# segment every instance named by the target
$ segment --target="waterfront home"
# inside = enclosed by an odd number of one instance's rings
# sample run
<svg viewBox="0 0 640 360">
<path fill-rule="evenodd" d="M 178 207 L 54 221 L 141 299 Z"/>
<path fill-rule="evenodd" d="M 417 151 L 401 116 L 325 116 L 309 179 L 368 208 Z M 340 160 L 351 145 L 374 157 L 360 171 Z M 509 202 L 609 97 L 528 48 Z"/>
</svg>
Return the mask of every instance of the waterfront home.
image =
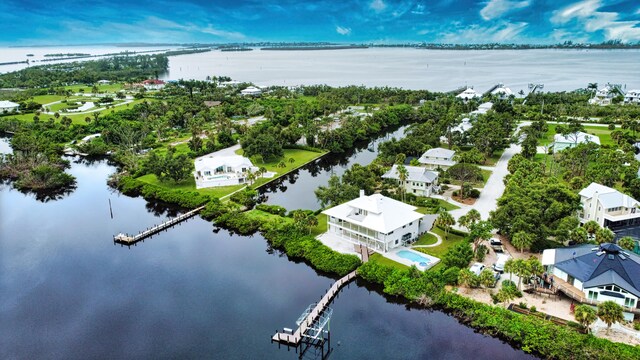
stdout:
<svg viewBox="0 0 640 360">
<path fill-rule="evenodd" d="M 611 104 L 614 97 L 620 94 L 620 90 L 613 85 L 608 84 L 603 87 L 597 90 L 593 98 L 589 99 L 588 103 L 594 105 L 606 106 Z"/>
<path fill-rule="evenodd" d="M 600 145 L 600 140 L 598 136 L 593 135 L 582 132 L 574 132 L 576 133 L 565 134 L 567 135 L 557 134 L 554 135 L 554 141 L 552 145 L 553 152 L 557 152 L 565 149 L 574 147 L 582 143 L 594 143 Z"/>
<path fill-rule="evenodd" d="M 455 97 L 461 99 L 465 102 L 476 98 L 480 98 L 482 96 L 476 92 L 473 88 L 468 88 L 459 94 Z"/>
<path fill-rule="evenodd" d="M 341 240 L 356 245 L 364 245 L 377 252 L 384 253 L 413 241 L 417 239 L 421 233 L 426 232 L 431 227 L 432 222 L 421 222 L 426 216 L 416 211 L 415 207 L 379 194 L 374 194 L 367 197 L 362 189 L 359 197 L 343 204 L 333 207 L 322 212 L 327 216 L 328 234 L 336 236 Z"/>
<path fill-rule="evenodd" d="M 97 83 L 101 85 L 106 85 L 112 83 L 108 80 L 104 80 L 105 79 L 101 80 L 98 80 Z"/>
<path fill-rule="evenodd" d="M 457 163 L 453 159 L 455 151 L 442 148 L 434 148 L 427 151 L 417 160 L 422 164 L 428 169 L 437 169 L 439 168 L 445 170 Z"/>
<path fill-rule="evenodd" d="M 496 97 L 501 100 L 505 100 L 509 98 L 509 97 L 513 95 L 513 93 L 510 88 L 506 87 L 503 83 L 499 83 L 489 90 L 490 95 L 494 97 Z"/>
<path fill-rule="evenodd" d="M 147 90 L 160 90 L 164 88 L 166 84 L 164 81 L 156 79 L 149 79 L 142 82 L 143 87 Z"/>
<path fill-rule="evenodd" d="M 420 196 L 428 197 L 439 191 L 438 180 L 439 174 L 436 172 L 428 170 L 424 167 L 412 166 L 405 166 L 407 172 L 407 176 L 403 184 L 401 184 L 407 193 L 411 193 Z M 391 169 L 382 176 L 382 178 L 394 180 L 400 184 L 400 176 L 397 165 L 393 165 Z"/>
<path fill-rule="evenodd" d="M 633 89 L 635 90 L 630 90 L 625 94 L 624 101 L 625 104 L 640 104 L 640 90 L 637 90 Z"/>
<path fill-rule="evenodd" d="M 195 167 L 194 175 L 197 189 L 212 187 L 237 185 L 247 183 L 249 173 L 258 171 L 258 167 L 255 167 L 248 158 L 238 155 L 230 153 L 223 153 L 217 152 L 200 157 L 195 159 L 194 163 Z"/>
<path fill-rule="evenodd" d="M 0 101 L 0 114 L 4 113 L 17 112 L 19 108 L 19 104 L 9 101 Z"/>
<path fill-rule="evenodd" d="M 257 96 L 262 94 L 262 90 L 258 88 L 253 86 L 249 86 L 241 91 L 241 95 L 246 96 Z"/>
<path fill-rule="evenodd" d="M 634 253 L 625 251 L 617 245 L 609 243 L 598 245 L 586 244 L 572 247 L 543 250 L 542 263 L 548 275 L 554 277 L 553 285 L 570 297 L 580 302 L 595 305 L 605 301 L 612 301 L 624 307 L 624 319 L 628 321 L 633 320 L 634 314 L 640 314 L 640 305 L 638 301 L 640 297 L 640 257 Z"/>
<path fill-rule="evenodd" d="M 493 103 L 491 102 L 486 102 L 479 105 L 477 110 L 471 112 L 470 115 L 472 116 L 483 115 L 487 113 L 488 111 L 492 109 Z"/>
<path fill-rule="evenodd" d="M 581 223 L 585 223 L 591 220 L 596 221 L 601 227 L 607 227 L 612 230 L 628 229 L 640 226 L 640 203 L 635 199 L 612 188 L 596 183 L 591 183 L 590 185 L 579 192 L 581 205 L 581 209 L 578 212 L 578 217 Z"/>
</svg>

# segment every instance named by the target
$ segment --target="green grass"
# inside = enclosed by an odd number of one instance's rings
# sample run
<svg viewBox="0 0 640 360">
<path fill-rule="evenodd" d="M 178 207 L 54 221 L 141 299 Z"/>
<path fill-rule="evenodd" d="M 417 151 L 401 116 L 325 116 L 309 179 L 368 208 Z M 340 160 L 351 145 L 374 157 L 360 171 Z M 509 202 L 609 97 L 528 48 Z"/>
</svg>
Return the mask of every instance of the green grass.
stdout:
<svg viewBox="0 0 640 360">
<path fill-rule="evenodd" d="M 431 231 L 439 235 L 443 240 L 442 244 L 435 247 L 423 248 L 413 248 L 413 250 L 419 251 L 436 257 L 441 259 L 448 250 L 451 247 L 466 240 L 461 236 L 450 233 L 446 239 L 444 231 L 437 227 L 434 227 Z M 437 265 L 429 270 L 439 270 L 445 266 L 440 261 Z"/>
<path fill-rule="evenodd" d="M 414 245 L 432 245 L 436 243 L 438 239 L 434 235 L 429 233 L 426 233 L 422 235 Z"/>
<path fill-rule="evenodd" d="M 432 214 L 436 213 L 439 208 L 443 208 L 447 211 L 449 211 L 459 209 L 459 207 L 453 204 L 447 202 L 441 199 L 432 198 L 432 199 L 437 201 L 439 205 L 435 208 L 427 207 L 417 207 L 416 211 L 423 214 Z"/>
<path fill-rule="evenodd" d="M 409 267 L 389 259 L 381 255 L 382 254 L 374 253 L 376 254 L 372 254 L 369 258 L 369 261 L 375 262 L 381 265 L 384 265 L 392 267 L 401 270 L 405 270 L 409 269 Z"/>
<path fill-rule="evenodd" d="M 610 130 L 606 127 L 586 125 L 584 131 L 587 133 L 598 136 L 600 139 L 601 145 L 616 145 L 610 135 L 613 130 Z M 548 130 L 544 137 L 539 141 L 539 146 L 544 146 L 549 144 L 553 142 L 554 136 L 556 134 L 556 130 L 557 124 L 548 124 Z M 621 130 L 619 124 L 616 127 L 617 130 Z"/>
<path fill-rule="evenodd" d="M 195 184 L 195 179 L 191 176 L 186 180 L 179 183 L 175 183 L 171 181 L 162 182 L 153 174 L 148 174 L 137 178 L 138 180 L 170 190 L 182 190 L 195 191 L 201 194 L 214 196 L 218 198 L 229 194 L 244 187 L 244 185 L 239 185 L 219 187 L 200 189 L 196 189 Z"/>
<path fill-rule="evenodd" d="M 259 210 L 253 209 L 244 213 L 245 215 L 252 219 L 258 220 L 260 223 L 269 222 L 290 223 L 294 222 L 292 218 L 284 217 Z"/>
<path fill-rule="evenodd" d="M 318 220 L 318 225 L 315 227 L 311 229 L 311 235 L 316 236 L 317 236 L 326 232 L 327 230 L 327 216 L 321 213 L 316 216 Z"/>
<path fill-rule="evenodd" d="M 298 168 L 324 155 L 326 153 L 321 153 L 298 149 L 284 149 L 284 156 L 277 159 L 271 159 L 268 161 L 263 162 L 257 161 L 252 161 L 254 165 L 260 168 L 263 167 L 269 171 L 277 174 L 272 178 L 258 178 L 251 187 L 256 188 Z M 243 149 L 238 149 L 235 154 L 243 155 Z M 279 162 L 284 162 L 285 167 L 278 167 Z M 290 162 L 290 158 L 295 161 Z"/>
<path fill-rule="evenodd" d="M 478 188 L 483 188 L 491 175 L 492 171 L 483 169 L 481 169 L 481 173 L 483 178 L 483 181 L 466 182 L 469 184 L 473 187 Z M 460 186 L 461 186 L 462 182 L 458 180 L 453 180 L 452 178 L 451 183 L 452 184 Z"/>
</svg>

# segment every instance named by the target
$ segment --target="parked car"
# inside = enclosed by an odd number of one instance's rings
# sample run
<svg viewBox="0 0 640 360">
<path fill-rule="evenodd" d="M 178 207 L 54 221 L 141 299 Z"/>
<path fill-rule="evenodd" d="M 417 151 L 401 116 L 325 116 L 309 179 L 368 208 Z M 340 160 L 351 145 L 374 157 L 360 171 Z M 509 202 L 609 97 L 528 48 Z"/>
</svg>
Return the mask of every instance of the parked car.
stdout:
<svg viewBox="0 0 640 360">
<path fill-rule="evenodd" d="M 506 254 L 499 254 L 497 258 L 496 262 L 493 266 L 493 268 L 496 272 L 503 273 L 504 271 L 504 267 L 506 263 L 510 258 L 510 256 Z"/>
<path fill-rule="evenodd" d="M 470 267 L 470 271 L 474 273 L 477 276 L 479 276 L 482 271 L 483 271 L 485 267 L 483 264 L 479 263 L 475 263 Z"/>
<path fill-rule="evenodd" d="M 491 238 L 490 241 L 490 246 L 496 253 L 500 253 L 504 252 L 504 249 L 501 240 L 496 238 Z"/>
</svg>

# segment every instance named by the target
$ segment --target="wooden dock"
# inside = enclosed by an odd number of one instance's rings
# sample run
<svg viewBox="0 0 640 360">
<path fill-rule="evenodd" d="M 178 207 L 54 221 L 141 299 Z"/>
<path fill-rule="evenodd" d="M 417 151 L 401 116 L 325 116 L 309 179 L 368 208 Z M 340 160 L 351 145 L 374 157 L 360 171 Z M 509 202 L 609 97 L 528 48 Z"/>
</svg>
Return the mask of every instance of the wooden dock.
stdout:
<svg viewBox="0 0 640 360">
<path fill-rule="evenodd" d="M 200 211 L 206 207 L 202 206 L 179 216 L 175 218 L 171 219 L 140 232 L 136 235 L 132 235 L 121 233 L 113 237 L 115 243 L 117 243 L 129 246 L 134 244 L 163 230 L 173 226 L 195 215 Z"/>
<path fill-rule="evenodd" d="M 323 297 L 301 322 L 296 331 L 292 333 L 278 332 L 273 335 L 272 340 L 273 341 L 290 346 L 298 347 L 305 336 L 309 336 L 307 332 L 318 320 L 319 318 L 343 286 L 353 280 L 356 276 L 356 271 L 353 271 L 342 278 L 336 281 Z"/>
</svg>

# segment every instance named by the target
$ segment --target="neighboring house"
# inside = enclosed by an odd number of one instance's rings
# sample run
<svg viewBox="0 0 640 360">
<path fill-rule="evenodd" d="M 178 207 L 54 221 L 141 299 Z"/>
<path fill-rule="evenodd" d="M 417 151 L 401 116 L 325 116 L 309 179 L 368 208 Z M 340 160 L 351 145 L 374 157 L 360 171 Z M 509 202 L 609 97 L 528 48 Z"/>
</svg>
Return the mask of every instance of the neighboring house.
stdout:
<svg viewBox="0 0 640 360">
<path fill-rule="evenodd" d="M 405 166 L 407 173 L 407 177 L 404 183 L 405 192 L 420 196 L 424 196 L 428 197 L 439 190 L 438 183 L 438 172 L 430 171 L 423 167 L 411 166 Z M 387 179 L 393 179 L 400 183 L 400 177 L 397 165 L 393 165 L 393 167 L 381 177 Z"/>
<path fill-rule="evenodd" d="M 241 91 L 241 94 L 244 96 L 257 96 L 262 94 L 262 90 L 256 87 L 252 86 L 251 86 Z"/>
<path fill-rule="evenodd" d="M 112 83 L 108 80 L 98 80 L 97 83 L 103 85 L 109 84 Z"/>
<path fill-rule="evenodd" d="M 210 187 L 227 186 L 242 184 L 246 183 L 249 172 L 257 172 L 259 168 L 254 166 L 249 159 L 239 155 L 217 155 L 213 153 L 195 159 L 195 168 L 194 175 L 197 189 Z"/>
<path fill-rule="evenodd" d="M 492 109 L 493 103 L 491 102 L 486 102 L 479 105 L 477 110 L 471 112 L 470 115 L 472 116 L 483 115 L 487 113 L 488 111 Z"/>
<path fill-rule="evenodd" d="M 624 103 L 627 104 L 640 104 L 640 90 L 629 90 L 625 95 L 624 99 Z"/>
<path fill-rule="evenodd" d="M 453 159 L 455 151 L 450 150 L 442 148 L 434 148 L 427 151 L 417 160 L 422 164 L 428 169 L 436 169 L 440 168 L 445 170 L 457 163 Z"/>
<path fill-rule="evenodd" d="M 469 130 L 473 127 L 473 125 L 470 120 L 469 118 L 463 118 L 459 124 L 453 127 L 449 130 L 451 134 L 451 136 L 456 136 L 458 137 L 463 135 Z M 440 138 L 440 142 L 448 144 L 449 140 L 448 136 L 441 136 Z"/>
<path fill-rule="evenodd" d="M 220 86 L 229 87 L 236 87 L 241 84 L 242 84 L 242 82 L 234 80 L 229 81 L 221 82 L 219 84 Z"/>
<path fill-rule="evenodd" d="M 374 194 L 367 197 L 361 189 L 359 197 L 348 202 L 331 208 L 321 212 L 327 215 L 328 233 L 333 234 L 346 241 L 358 245 L 364 245 L 375 251 L 383 253 L 417 239 L 421 233 L 426 232 L 432 224 L 421 223 L 426 216 L 416 211 L 415 207 L 379 194 Z"/>
<path fill-rule="evenodd" d="M 164 88 L 166 84 L 164 81 L 156 79 L 150 79 L 142 82 L 142 84 L 146 90 L 160 90 Z"/>
<path fill-rule="evenodd" d="M 505 87 L 503 83 L 499 83 L 491 89 L 490 92 L 491 95 L 497 97 L 498 99 L 505 100 L 509 98 L 509 97 L 513 95 L 513 92 L 507 87 Z"/>
<path fill-rule="evenodd" d="M 612 104 L 612 99 L 620 93 L 618 89 L 614 85 L 608 84 L 602 88 L 597 90 L 593 98 L 589 99 L 588 103 L 590 104 L 604 106 Z"/>
<path fill-rule="evenodd" d="M 600 145 L 600 140 L 598 136 L 593 135 L 582 132 L 575 132 L 567 135 L 557 134 L 554 135 L 553 152 L 557 152 L 565 149 L 574 147 L 582 143 L 587 143 L 591 142 Z"/>
<path fill-rule="evenodd" d="M 640 211 L 638 210 L 640 202 L 627 195 L 609 187 L 592 182 L 589 186 L 580 191 L 581 208 L 578 212 L 578 217 L 581 223 L 585 223 L 591 220 L 596 221 L 601 227 L 607 227 L 612 230 L 617 230 L 632 227 L 636 227 L 640 225 Z"/>
<path fill-rule="evenodd" d="M 542 257 L 542 263 L 548 274 L 554 276 L 554 283 L 560 291 L 577 301 L 593 305 L 606 301 L 613 301 L 624 307 L 624 318 L 629 321 L 633 320 L 634 314 L 640 314 L 640 305 L 638 301 L 640 297 L 640 257 L 634 253 L 625 251 L 615 244 L 605 243 L 599 246 L 590 244 L 571 247 L 544 250 Z"/>
<path fill-rule="evenodd" d="M 457 98 L 461 99 L 465 102 L 476 98 L 480 98 L 482 96 L 476 92 L 473 88 L 468 88 L 456 96 Z"/>
<path fill-rule="evenodd" d="M 19 108 L 19 104 L 9 101 L 0 101 L 0 114 L 3 113 L 8 112 L 6 113 L 13 112 L 17 112 Z"/>
</svg>

